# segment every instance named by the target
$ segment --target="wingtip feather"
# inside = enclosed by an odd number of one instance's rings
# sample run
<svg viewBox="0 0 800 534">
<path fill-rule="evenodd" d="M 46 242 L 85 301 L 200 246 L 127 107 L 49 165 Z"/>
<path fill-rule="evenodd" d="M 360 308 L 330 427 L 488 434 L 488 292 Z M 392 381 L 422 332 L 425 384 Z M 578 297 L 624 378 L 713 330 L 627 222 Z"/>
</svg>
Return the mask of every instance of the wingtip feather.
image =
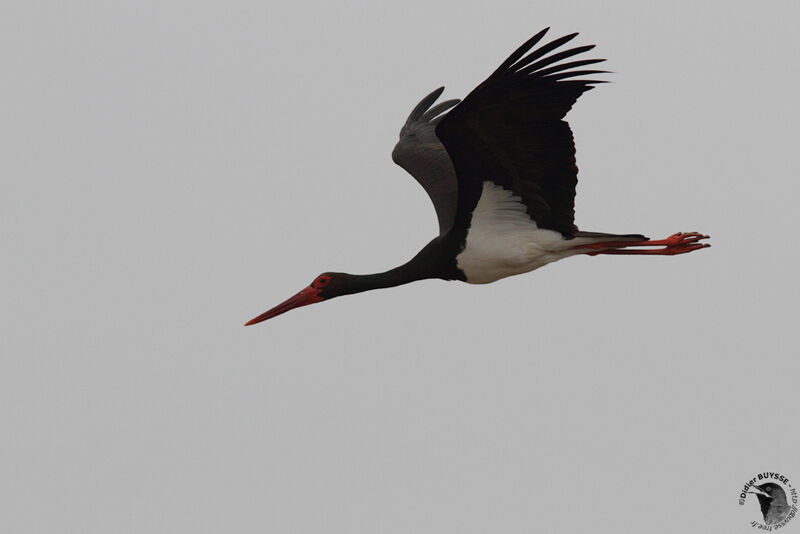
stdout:
<svg viewBox="0 0 800 534">
<path fill-rule="evenodd" d="M 424 113 L 420 119 L 420 121 L 425 122 L 429 122 L 438 116 L 457 105 L 460 103 L 460 99 L 453 99 L 444 101 L 432 107 Z"/>
<path fill-rule="evenodd" d="M 430 93 L 426 96 L 413 108 L 406 121 L 406 126 L 421 119 L 422 116 L 441 95 L 445 88 L 443 85 Z"/>
<path fill-rule="evenodd" d="M 550 29 L 550 27 L 546 27 L 533 36 L 520 46 L 497 68 L 495 72 L 501 72 L 507 69 L 516 62 L 529 50 L 539 42 Z"/>
</svg>

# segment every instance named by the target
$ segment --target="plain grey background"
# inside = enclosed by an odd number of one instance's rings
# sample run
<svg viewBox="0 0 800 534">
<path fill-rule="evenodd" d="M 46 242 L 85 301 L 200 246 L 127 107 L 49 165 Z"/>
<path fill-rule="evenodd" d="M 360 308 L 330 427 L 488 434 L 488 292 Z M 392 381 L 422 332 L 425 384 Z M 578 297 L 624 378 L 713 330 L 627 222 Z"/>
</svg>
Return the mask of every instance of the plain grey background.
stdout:
<svg viewBox="0 0 800 534">
<path fill-rule="evenodd" d="M 314 2 L 159 2 L 5 2 L 0 12 L 0 144 L 2 284 L 0 395 L 0 531 L 12 533 L 311 533 L 750 532 L 758 505 L 736 503 L 741 485 L 759 471 L 779 471 L 800 483 L 798 400 L 798 87 L 797 2 Z M 577 224 L 588 231 L 642 232 L 657 238 L 682 230 L 711 233 L 713 248 L 681 257 L 579 257 L 486 286 L 428 281 L 311 306 L 248 329 L 241 324 L 302 288 L 321 271 L 376 272 L 406 261 L 436 233 L 436 218 L 422 189 L 389 159 L 401 125 L 418 99 L 443 84 L 446 98 L 463 97 L 527 37 L 550 25 L 553 37 L 580 30 L 576 44 L 596 43 L 614 81 L 586 94 L 569 115 L 578 149 Z"/>
</svg>

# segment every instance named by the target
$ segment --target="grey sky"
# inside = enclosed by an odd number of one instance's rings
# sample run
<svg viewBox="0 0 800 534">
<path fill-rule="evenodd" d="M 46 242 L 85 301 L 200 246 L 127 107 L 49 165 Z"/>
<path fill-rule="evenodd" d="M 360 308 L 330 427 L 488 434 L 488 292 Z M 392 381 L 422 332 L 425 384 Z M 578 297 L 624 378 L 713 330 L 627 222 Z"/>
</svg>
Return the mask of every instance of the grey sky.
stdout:
<svg viewBox="0 0 800 534">
<path fill-rule="evenodd" d="M 755 473 L 770 469 L 800 481 L 798 294 L 798 86 L 797 4 L 792 2 L 412 2 L 378 3 L 151 2 L 11 2 L 0 11 L 0 214 L 2 262 L 0 322 L 0 531 L 19 533 L 484 533 L 749 532 L 755 506 L 737 506 L 738 489 Z M 547 25 L 555 36 L 579 30 L 578 44 L 596 43 L 614 81 L 584 95 L 570 114 L 580 168 L 576 223 L 584 230 L 644 233 L 655 238 L 693 229 L 711 234 L 713 248 L 681 257 L 579 257 L 483 287 L 428 281 L 303 308 L 252 328 L 242 323 L 298 291 L 322 271 L 376 272 L 404 262 L 437 233 L 436 217 L 422 189 L 388 157 L 407 114 L 423 95 L 445 84 L 444 98 L 463 97 L 523 41 Z"/>
</svg>

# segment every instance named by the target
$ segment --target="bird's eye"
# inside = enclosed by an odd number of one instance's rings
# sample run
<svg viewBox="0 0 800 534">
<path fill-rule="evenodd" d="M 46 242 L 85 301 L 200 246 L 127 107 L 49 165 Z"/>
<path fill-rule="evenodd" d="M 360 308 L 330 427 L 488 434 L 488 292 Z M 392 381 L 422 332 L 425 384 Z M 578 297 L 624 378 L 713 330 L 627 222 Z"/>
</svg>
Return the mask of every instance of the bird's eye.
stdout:
<svg viewBox="0 0 800 534">
<path fill-rule="evenodd" d="M 330 280 L 328 277 L 319 277 L 316 282 L 316 285 L 320 287 L 327 285 Z"/>
</svg>

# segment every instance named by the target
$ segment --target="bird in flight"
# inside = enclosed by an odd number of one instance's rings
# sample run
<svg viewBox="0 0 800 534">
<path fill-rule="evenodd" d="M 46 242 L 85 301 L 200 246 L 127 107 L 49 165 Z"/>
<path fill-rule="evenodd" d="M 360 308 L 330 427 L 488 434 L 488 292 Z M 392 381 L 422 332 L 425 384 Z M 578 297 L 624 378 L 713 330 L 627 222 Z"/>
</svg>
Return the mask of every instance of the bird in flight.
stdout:
<svg viewBox="0 0 800 534">
<path fill-rule="evenodd" d="M 537 47 L 547 31 L 547 27 L 523 44 L 463 100 L 449 100 L 435 104 L 445 88 L 438 88 L 417 104 L 403 126 L 391 158 L 413 176 L 429 195 L 437 214 L 440 233 L 407 263 L 383 273 L 359 275 L 326 271 L 315 278 L 309 286 L 282 303 L 245 323 L 250 326 L 299 307 L 345 295 L 433 278 L 482 284 L 533 270 L 560 259 L 576 255 L 624 254 L 677 255 L 711 246 L 700 241 L 709 237 L 695 232 L 677 233 L 662 240 L 651 240 L 640 234 L 619 234 L 579 231 L 574 222 L 574 201 L 577 176 L 573 135 L 564 117 L 579 97 L 603 80 L 585 79 L 608 71 L 583 68 L 605 60 L 575 58 L 592 49 L 593 45 L 561 49 L 578 34 L 570 34 Z"/>
</svg>

